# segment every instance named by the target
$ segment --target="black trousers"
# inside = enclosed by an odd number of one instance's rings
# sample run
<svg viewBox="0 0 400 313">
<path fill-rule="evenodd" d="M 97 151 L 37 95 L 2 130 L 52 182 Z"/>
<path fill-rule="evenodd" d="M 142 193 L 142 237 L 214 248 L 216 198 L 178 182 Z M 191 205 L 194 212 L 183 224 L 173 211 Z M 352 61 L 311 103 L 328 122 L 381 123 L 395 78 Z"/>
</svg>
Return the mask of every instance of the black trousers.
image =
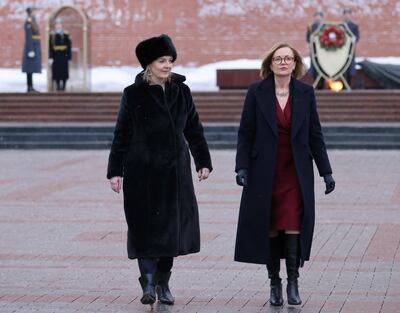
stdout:
<svg viewBox="0 0 400 313">
<path fill-rule="evenodd" d="M 154 274 L 157 272 L 170 272 L 172 268 L 173 264 L 173 257 L 162 257 L 158 258 L 138 258 L 138 262 L 139 268 L 141 275 L 148 274 Z"/>
<path fill-rule="evenodd" d="M 56 79 L 57 90 L 65 90 L 66 86 L 66 79 Z"/>
</svg>

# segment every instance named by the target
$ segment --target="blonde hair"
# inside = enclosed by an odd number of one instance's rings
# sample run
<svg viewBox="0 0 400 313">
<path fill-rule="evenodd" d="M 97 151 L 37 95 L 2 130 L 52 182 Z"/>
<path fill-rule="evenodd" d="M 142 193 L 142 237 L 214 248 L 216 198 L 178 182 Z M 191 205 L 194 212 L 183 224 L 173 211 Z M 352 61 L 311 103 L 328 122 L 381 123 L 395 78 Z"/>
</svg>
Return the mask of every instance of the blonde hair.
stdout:
<svg viewBox="0 0 400 313">
<path fill-rule="evenodd" d="M 145 69 L 143 74 L 143 78 L 146 82 L 150 83 L 151 72 L 150 65 L 147 65 Z"/>
<path fill-rule="evenodd" d="M 145 69 L 143 74 L 143 78 L 147 83 L 151 83 L 152 82 L 151 78 L 152 74 L 151 69 L 151 64 L 147 65 Z M 166 82 L 170 82 L 171 80 L 171 73 L 166 80 Z"/>
<path fill-rule="evenodd" d="M 262 79 L 266 79 L 272 72 L 271 67 L 272 59 L 274 54 L 278 49 L 286 47 L 291 49 L 293 53 L 294 58 L 294 62 L 296 62 L 296 64 L 292 74 L 295 78 L 299 78 L 303 76 L 305 72 L 305 66 L 302 58 L 300 54 L 291 44 L 284 42 L 278 42 L 266 53 L 261 65 L 260 76 Z"/>
</svg>

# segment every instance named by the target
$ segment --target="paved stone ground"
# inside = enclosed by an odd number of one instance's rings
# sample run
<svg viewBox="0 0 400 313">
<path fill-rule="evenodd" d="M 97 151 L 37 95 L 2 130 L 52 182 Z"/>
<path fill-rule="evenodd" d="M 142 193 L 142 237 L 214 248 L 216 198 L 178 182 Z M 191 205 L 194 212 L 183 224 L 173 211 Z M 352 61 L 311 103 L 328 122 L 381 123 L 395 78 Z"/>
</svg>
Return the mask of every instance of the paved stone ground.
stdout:
<svg viewBox="0 0 400 313">
<path fill-rule="evenodd" d="M 241 190 L 233 182 L 234 151 L 212 151 L 215 170 L 208 181 L 195 183 L 200 209 L 202 233 L 202 250 L 199 254 L 177 258 L 171 283 L 177 304 L 172 307 L 156 305 L 153 312 L 227 312 L 378 313 L 400 313 L 400 151 L 331 151 L 330 155 L 337 184 L 335 192 L 328 196 L 323 195 L 324 185 L 319 177 L 316 181 L 317 222 L 311 260 L 301 269 L 300 286 L 303 305 L 297 308 L 290 307 L 272 308 L 267 301 L 269 291 L 266 269 L 262 266 L 232 262 L 238 209 Z M 121 195 L 111 193 L 105 173 L 108 152 L 104 151 L 4 151 L 0 152 L 1 171 L 0 188 L 0 312 L 42 312 L 149 312 L 149 306 L 142 306 L 139 301 L 140 291 L 136 261 L 126 259 L 125 240 L 126 228 L 123 215 Z"/>
</svg>

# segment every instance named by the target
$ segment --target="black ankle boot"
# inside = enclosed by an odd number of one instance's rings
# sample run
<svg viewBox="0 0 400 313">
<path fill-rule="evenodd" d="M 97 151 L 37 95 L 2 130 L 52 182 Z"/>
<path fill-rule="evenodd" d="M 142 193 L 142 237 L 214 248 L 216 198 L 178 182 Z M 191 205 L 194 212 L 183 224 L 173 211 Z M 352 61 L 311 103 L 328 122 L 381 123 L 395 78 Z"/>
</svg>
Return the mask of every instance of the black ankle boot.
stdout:
<svg viewBox="0 0 400 313">
<path fill-rule="evenodd" d="M 151 307 L 154 303 L 156 299 L 155 286 L 154 278 L 154 274 L 145 274 L 138 278 L 143 291 L 143 295 L 140 301 L 141 301 L 142 304 L 150 304 Z"/>
<path fill-rule="evenodd" d="M 289 305 L 300 305 L 302 302 L 299 295 L 298 286 L 298 280 L 289 280 L 288 278 L 287 285 L 287 300 Z"/>
<path fill-rule="evenodd" d="M 269 301 L 272 306 L 282 306 L 283 304 L 282 289 L 282 285 L 281 280 L 279 275 L 280 269 L 280 262 L 279 243 L 279 239 L 274 237 L 275 238 L 270 238 L 270 258 L 267 264 L 268 274 L 270 281 L 270 297 Z"/>
<path fill-rule="evenodd" d="M 157 272 L 156 275 L 156 291 L 158 298 L 160 302 L 165 304 L 172 305 L 174 304 L 174 297 L 173 297 L 169 288 L 169 282 L 171 274 L 171 272 Z"/>
<path fill-rule="evenodd" d="M 287 282 L 287 298 L 288 304 L 293 305 L 300 305 L 302 302 L 300 298 L 298 289 L 299 265 L 299 234 L 286 234 L 286 257 L 287 277 L 288 275 Z"/>
<path fill-rule="evenodd" d="M 283 304 L 282 289 L 282 285 L 280 277 L 279 279 L 271 279 L 270 288 L 270 297 L 269 302 L 270 300 L 270 305 L 275 306 L 282 306 Z"/>
</svg>

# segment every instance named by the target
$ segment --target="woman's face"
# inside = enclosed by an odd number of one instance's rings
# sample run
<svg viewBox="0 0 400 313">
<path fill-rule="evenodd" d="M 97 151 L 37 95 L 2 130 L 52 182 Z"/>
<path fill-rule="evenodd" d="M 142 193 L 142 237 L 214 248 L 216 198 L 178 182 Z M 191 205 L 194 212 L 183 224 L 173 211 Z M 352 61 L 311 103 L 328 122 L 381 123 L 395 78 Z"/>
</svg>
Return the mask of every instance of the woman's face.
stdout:
<svg viewBox="0 0 400 313">
<path fill-rule="evenodd" d="M 277 76 L 290 76 L 295 68 L 296 64 L 294 60 L 294 55 L 292 50 L 288 47 L 283 47 L 277 50 L 276 50 L 274 54 L 273 53 L 272 61 L 270 67 L 272 72 Z"/>
<path fill-rule="evenodd" d="M 152 79 L 155 81 L 165 81 L 169 76 L 171 72 L 173 64 L 173 58 L 170 56 L 162 56 L 157 59 L 150 64 L 150 70 L 152 75 Z"/>
</svg>

